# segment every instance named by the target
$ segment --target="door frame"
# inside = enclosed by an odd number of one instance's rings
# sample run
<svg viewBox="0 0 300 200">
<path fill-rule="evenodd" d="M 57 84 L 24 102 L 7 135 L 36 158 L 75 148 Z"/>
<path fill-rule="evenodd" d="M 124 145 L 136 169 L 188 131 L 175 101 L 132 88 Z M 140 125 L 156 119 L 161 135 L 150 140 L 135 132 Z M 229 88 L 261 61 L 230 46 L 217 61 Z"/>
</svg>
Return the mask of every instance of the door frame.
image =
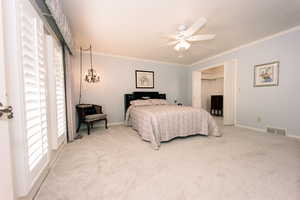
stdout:
<svg viewBox="0 0 300 200">
<path fill-rule="evenodd" d="M 228 62 L 233 61 L 235 62 L 234 69 L 234 104 L 233 102 L 234 108 L 233 106 L 234 111 L 233 116 L 234 114 L 234 124 L 232 125 L 236 126 L 237 124 L 237 101 L 238 81 L 238 61 L 235 57 L 234 59 L 225 60 L 225 61 L 211 65 L 198 69 L 192 71 L 192 73 L 193 81 L 192 79 L 193 84 L 197 81 L 195 80 L 194 79 L 195 75 L 193 74 L 201 72 L 199 73 L 201 73 L 206 70 L 220 66 L 224 66 L 224 71 L 225 69 L 225 64 Z M 202 97 L 202 86 L 200 89 L 199 95 L 193 93 L 197 90 L 195 90 L 194 86 L 192 86 L 192 102 L 194 102 L 194 96 L 196 96 L 200 95 L 201 99 Z M 225 76 L 225 72 L 224 75 L 224 81 L 226 80 Z M 224 99 L 223 100 L 224 102 Z M 224 116 L 224 113 L 223 114 Z"/>
<path fill-rule="evenodd" d="M 4 38 L 5 36 L 4 47 L 6 49 L 5 56 L 5 62 L 7 67 L 6 72 L 7 92 L 8 100 L 11 106 L 13 106 L 14 112 L 14 116 L 13 120 L 10 120 L 9 127 L 11 134 L 12 151 L 14 180 L 14 191 L 16 198 L 26 195 L 30 185 L 30 176 L 26 160 L 27 156 L 26 142 L 27 138 L 25 134 L 19 134 L 24 132 L 25 128 L 25 124 L 23 123 L 25 120 L 24 104 L 23 99 L 24 99 L 22 86 L 23 80 L 23 72 L 21 66 L 22 60 L 21 55 L 20 30 L 20 21 L 18 20 L 20 16 L 20 3 L 26 0 L 11 0 L 3 2 L 3 11 L 5 18 L 3 19 L 4 25 Z"/>
<path fill-rule="evenodd" d="M 1 120 L 0 123 L 0 158 L 1 162 L 0 171 L 0 199 L 13 200 L 15 199 L 14 190 L 14 181 L 12 148 L 11 139 L 11 132 L 9 128 L 9 120 Z M 5 40 L 4 35 L 4 23 L 3 4 L 2 0 L 0 2 L 0 99 L 1 103 L 6 106 L 8 105 L 7 90 L 7 84 L 6 80 L 7 70 L 6 66 L 8 66 L 5 61 L 6 61 L 4 43 Z"/>
</svg>

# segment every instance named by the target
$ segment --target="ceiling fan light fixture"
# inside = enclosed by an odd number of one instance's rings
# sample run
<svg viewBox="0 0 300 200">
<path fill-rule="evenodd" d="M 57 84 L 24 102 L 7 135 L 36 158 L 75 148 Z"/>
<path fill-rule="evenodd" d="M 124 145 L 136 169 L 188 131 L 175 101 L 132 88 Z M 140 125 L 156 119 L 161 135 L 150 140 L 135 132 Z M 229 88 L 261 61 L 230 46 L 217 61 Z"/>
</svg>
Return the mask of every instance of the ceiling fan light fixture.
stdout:
<svg viewBox="0 0 300 200">
<path fill-rule="evenodd" d="M 191 44 L 184 40 L 180 41 L 174 48 L 176 51 L 185 50 L 189 49 L 191 45 Z"/>
</svg>

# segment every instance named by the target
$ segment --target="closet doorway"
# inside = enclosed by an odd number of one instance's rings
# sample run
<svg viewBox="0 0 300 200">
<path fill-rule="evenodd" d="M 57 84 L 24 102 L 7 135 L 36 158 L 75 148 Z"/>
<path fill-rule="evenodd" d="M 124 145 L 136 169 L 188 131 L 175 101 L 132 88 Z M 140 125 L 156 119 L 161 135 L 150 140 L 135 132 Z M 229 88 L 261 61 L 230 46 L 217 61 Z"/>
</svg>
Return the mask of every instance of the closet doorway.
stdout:
<svg viewBox="0 0 300 200">
<path fill-rule="evenodd" d="M 201 82 L 201 104 L 202 108 L 208 112 L 209 112 L 214 116 L 223 117 L 223 106 L 224 84 L 224 66 L 222 65 L 218 66 L 204 70 L 202 71 Z"/>
<path fill-rule="evenodd" d="M 237 82 L 237 60 L 229 60 L 229 61 L 197 70 L 193 71 L 193 90 L 192 103 L 194 107 L 202 108 L 211 113 L 218 116 L 223 117 L 223 125 L 236 125 L 236 100 L 237 92 L 236 94 Z M 220 101 L 222 101 L 223 105 L 220 105 Z"/>
</svg>

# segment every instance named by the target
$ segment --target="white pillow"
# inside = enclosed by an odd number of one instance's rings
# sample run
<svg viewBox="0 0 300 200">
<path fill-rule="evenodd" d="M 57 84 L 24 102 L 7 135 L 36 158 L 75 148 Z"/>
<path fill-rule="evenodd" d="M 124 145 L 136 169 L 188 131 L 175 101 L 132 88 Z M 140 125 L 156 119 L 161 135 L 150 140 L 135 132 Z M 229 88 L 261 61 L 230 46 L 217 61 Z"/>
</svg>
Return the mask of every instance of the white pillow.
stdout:
<svg viewBox="0 0 300 200">
<path fill-rule="evenodd" d="M 134 106 L 147 106 L 152 105 L 152 102 L 149 100 L 132 100 L 134 101 L 130 101 L 130 104 Z"/>
<path fill-rule="evenodd" d="M 163 105 L 170 104 L 164 99 L 150 99 L 151 103 L 154 105 Z"/>
</svg>

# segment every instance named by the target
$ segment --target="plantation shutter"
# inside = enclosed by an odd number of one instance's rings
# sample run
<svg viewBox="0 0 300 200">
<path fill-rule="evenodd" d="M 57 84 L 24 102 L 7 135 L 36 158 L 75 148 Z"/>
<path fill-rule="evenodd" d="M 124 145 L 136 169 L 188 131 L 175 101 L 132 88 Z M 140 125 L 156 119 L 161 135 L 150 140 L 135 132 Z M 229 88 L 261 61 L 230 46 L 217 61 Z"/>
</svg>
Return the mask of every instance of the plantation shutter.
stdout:
<svg viewBox="0 0 300 200">
<path fill-rule="evenodd" d="M 65 90 L 64 77 L 63 56 L 62 49 L 56 42 L 54 45 L 54 63 L 56 71 L 55 76 L 56 99 L 56 103 L 57 131 L 57 137 L 60 138 L 65 135 L 66 135 L 66 119 L 65 98 Z"/>
<path fill-rule="evenodd" d="M 57 41 L 53 37 L 49 35 L 47 37 L 48 59 L 48 71 L 49 97 L 50 128 L 51 138 L 51 145 L 50 143 L 52 149 L 58 149 L 60 145 L 65 140 L 66 132 L 66 119 L 65 96 L 64 72 L 63 61 L 63 56 L 62 49 Z"/>
<path fill-rule="evenodd" d="M 47 163 L 48 149 L 47 126 L 47 101 L 46 78 L 47 73 L 45 64 L 44 47 L 44 28 L 41 20 L 34 9 L 27 4 L 21 4 L 20 15 L 21 52 L 23 79 L 24 102 L 25 120 L 25 128 L 27 143 L 27 160 L 30 173 L 32 179 L 38 175 L 38 174 Z"/>
</svg>

